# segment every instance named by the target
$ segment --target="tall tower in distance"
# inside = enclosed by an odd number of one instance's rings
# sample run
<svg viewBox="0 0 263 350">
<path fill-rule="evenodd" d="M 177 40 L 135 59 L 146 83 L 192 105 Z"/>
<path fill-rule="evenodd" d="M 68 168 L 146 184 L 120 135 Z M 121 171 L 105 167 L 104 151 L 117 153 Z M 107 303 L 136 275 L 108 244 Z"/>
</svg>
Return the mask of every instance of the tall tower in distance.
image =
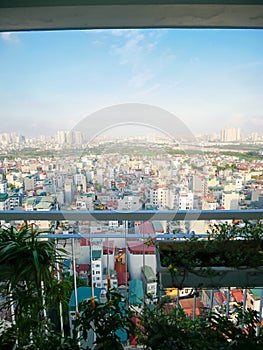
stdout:
<svg viewBox="0 0 263 350">
<path fill-rule="evenodd" d="M 221 130 L 221 142 L 237 142 L 241 140 L 241 137 L 240 128 L 225 128 Z"/>
<path fill-rule="evenodd" d="M 56 141 L 60 144 L 65 144 L 66 142 L 66 132 L 64 131 L 57 131 L 56 136 Z"/>
</svg>

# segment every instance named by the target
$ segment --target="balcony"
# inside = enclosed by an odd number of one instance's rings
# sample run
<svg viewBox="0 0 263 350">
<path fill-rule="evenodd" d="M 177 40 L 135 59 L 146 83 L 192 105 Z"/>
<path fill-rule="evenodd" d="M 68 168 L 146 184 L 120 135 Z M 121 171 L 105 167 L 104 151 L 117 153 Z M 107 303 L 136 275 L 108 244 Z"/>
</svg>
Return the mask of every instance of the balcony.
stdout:
<svg viewBox="0 0 263 350">
<path fill-rule="evenodd" d="M 53 224 L 51 228 L 51 233 L 41 233 L 41 239 L 56 239 L 59 248 L 66 241 L 71 255 L 73 274 L 76 278 L 78 266 L 79 243 L 81 239 L 89 240 L 91 245 L 96 245 L 96 240 L 104 240 L 105 244 L 103 248 L 105 252 L 104 262 L 109 270 L 109 262 L 115 246 L 119 248 L 114 253 L 127 264 L 131 274 L 136 275 L 134 267 L 136 259 L 137 270 L 144 268 L 149 264 L 156 266 L 156 262 L 152 263 L 153 252 L 144 244 L 148 239 L 160 240 L 174 239 L 174 233 L 151 233 L 144 229 L 143 232 L 131 233 L 126 222 L 140 222 L 165 221 L 169 223 L 176 221 L 205 221 L 244 220 L 262 220 L 263 210 L 243 210 L 231 211 L 227 210 L 213 211 L 157 211 L 153 210 L 132 212 L 126 211 L 119 212 L 111 211 L 26 211 L 0 211 L 0 219 L 2 223 L 7 222 L 12 225 L 24 221 L 30 222 L 49 221 Z M 175 303 L 174 307 L 179 306 L 183 307 L 187 315 L 194 320 L 200 317 L 200 297 L 202 295 L 203 305 L 224 314 L 228 318 L 232 317 L 234 300 L 243 303 L 242 310 L 253 307 L 253 303 L 257 303 L 259 313 L 258 322 L 255 326 L 259 334 L 262 319 L 263 297 L 263 289 L 251 285 L 244 285 L 235 280 L 234 285 L 228 282 L 228 286 L 220 285 L 214 288 L 207 286 L 199 288 L 196 284 L 192 286 L 188 285 L 189 295 L 183 295 L 185 289 L 180 290 L 170 299 Z M 80 223 L 89 224 L 95 222 L 97 226 L 109 221 L 124 221 L 124 229 L 121 233 L 110 229 L 105 232 L 93 232 L 85 233 L 77 231 Z M 75 222 L 73 233 L 69 228 L 62 233 L 57 234 L 54 223 L 63 222 Z M 75 279 L 71 305 L 71 314 L 78 312 L 79 297 Z M 169 293 L 159 283 L 157 290 L 160 296 Z M 133 250 L 133 258 L 126 259 L 124 253 Z M 123 288 L 128 291 L 128 278 L 125 279 Z M 139 299 L 147 300 L 147 295 Z M 110 240 L 116 242 L 109 245 Z"/>
</svg>

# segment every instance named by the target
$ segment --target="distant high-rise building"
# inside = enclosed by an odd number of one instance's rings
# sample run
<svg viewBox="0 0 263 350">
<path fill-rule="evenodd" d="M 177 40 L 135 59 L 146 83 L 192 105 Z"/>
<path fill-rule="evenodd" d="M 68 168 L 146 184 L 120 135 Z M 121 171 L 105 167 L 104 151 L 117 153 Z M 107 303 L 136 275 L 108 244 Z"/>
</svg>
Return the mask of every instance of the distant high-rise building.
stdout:
<svg viewBox="0 0 263 350">
<path fill-rule="evenodd" d="M 57 131 L 56 136 L 56 141 L 60 144 L 65 144 L 66 142 L 66 132 L 64 131 Z"/>
<path fill-rule="evenodd" d="M 221 130 L 221 142 L 236 142 L 241 140 L 241 137 L 240 128 L 226 128 Z"/>
<path fill-rule="evenodd" d="M 83 134 L 79 131 L 74 131 L 74 143 L 78 145 L 81 145 L 83 142 Z"/>
<path fill-rule="evenodd" d="M 68 131 L 66 134 L 66 140 L 67 144 L 72 145 L 74 142 L 74 135 L 73 131 Z"/>
<path fill-rule="evenodd" d="M 72 132 L 72 130 L 70 131 L 57 131 L 56 136 L 56 140 L 58 144 L 66 144 L 71 145 L 75 144 L 80 145 L 82 144 L 84 139 L 83 134 L 82 132 L 74 130 Z"/>
</svg>

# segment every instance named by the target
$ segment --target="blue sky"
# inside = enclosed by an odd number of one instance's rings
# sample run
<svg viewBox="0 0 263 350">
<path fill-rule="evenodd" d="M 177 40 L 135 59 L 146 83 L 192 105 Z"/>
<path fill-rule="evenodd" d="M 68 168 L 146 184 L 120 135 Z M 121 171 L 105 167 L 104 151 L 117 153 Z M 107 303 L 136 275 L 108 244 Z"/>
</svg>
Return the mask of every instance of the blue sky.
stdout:
<svg viewBox="0 0 263 350">
<path fill-rule="evenodd" d="M 90 114 L 109 106 L 125 103 L 143 103 L 160 107 L 177 116 L 194 134 L 219 132 L 221 128 L 239 126 L 244 133 L 255 131 L 263 134 L 263 30 L 207 30 L 159 29 L 157 30 L 108 30 L 6 33 L 0 34 L 0 116 L 1 124 L 0 133 L 14 131 L 25 135 L 44 134 L 54 135 L 56 130 L 69 130 Z"/>
</svg>

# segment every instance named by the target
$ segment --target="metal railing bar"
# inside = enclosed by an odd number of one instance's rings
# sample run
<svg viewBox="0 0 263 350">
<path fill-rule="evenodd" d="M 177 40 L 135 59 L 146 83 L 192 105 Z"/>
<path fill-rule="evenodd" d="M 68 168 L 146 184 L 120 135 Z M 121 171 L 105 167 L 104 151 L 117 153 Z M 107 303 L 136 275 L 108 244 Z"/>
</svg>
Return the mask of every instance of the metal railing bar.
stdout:
<svg viewBox="0 0 263 350">
<path fill-rule="evenodd" d="M 263 301 L 263 287 L 261 290 L 261 295 L 259 309 L 258 321 L 257 330 L 257 335 L 261 334 L 260 333 L 262 319 L 262 315 Z"/>
<path fill-rule="evenodd" d="M 112 211 L 108 210 L 102 211 L 80 211 L 74 210 L 70 211 L 59 211 L 55 210 L 47 211 L 30 211 L 16 210 L 0 211 L 0 220 L 10 221 L 15 220 L 38 220 L 61 221 L 65 220 L 82 221 L 106 221 L 115 220 L 138 221 L 154 221 L 158 220 L 177 221 L 214 220 L 231 220 L 235 219 L 254 220 L 263 219 L 263 210 L 258 210 L 177 210 L 143 210 L 131 212 L 132 211 Z"/>
<path fill-rule="evenodd" d="M 41 238 L 47 238 L 66 239 L 75 238 L 79 239 L 81 238 L 85 238 L 89 239 L 90 238 L 121 238 L 128 237 L 126 238 L 138 239 L 146 241 L 146 240 L 151 238 L 162 239 L 172 239 L 176 236 L 173 234 L 136 234 L 114 233 L 103 233 L 97 232 L 99 233 L 87 233 L 83 234 L 79 233 L 71 234 L 64 233 L 66 234 L 48 234 L 44 233 L 40 234 Z M 208 235 L 200 235 L 200 238 L 206 237 Z M 180 241 L 182 239 L 173 239 L 176 241 Z M 198 238 L 198 235 L 194 236 Z"/>
<path fill-rule="evenodd" d="M 247 288 L 245 288 L 243 289 L 244 301 L 243 299 L 242 313 L 243 317 L 242 315 L 242 332 L 244 329 L 244 317 L 246 309 L 247 297 Z"/>
<path fill-rule="evenodd" d="M 228 286 L 227 293 L 227 298 L 226 313 L 226 317 L 229 318 L 230 306 L 230 289 Z"/>
<path fill-rule="evenodd" d="M 214 291 L 215 290 L 211 289 L 210 294 L 210 308 L 212 311 L 214 300 Z"/>
<path fill-rule="evenodd" d="M 197 289 L 195 289 L 194 294 L 193 309 L 193 314 L 192 316 L 193 322 L 196 318 L 196 312 L 197 298 Z"/>
</svg>

